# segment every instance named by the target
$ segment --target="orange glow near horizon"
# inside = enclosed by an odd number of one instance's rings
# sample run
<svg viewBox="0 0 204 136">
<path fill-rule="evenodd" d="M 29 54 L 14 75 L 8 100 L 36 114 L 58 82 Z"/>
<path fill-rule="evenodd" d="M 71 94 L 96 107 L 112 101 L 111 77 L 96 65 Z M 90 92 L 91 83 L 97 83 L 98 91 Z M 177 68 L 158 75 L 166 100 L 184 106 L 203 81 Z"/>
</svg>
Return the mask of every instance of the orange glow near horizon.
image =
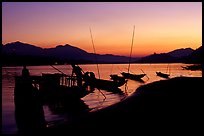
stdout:
<svg viewBox="0 0 204 136">
<path fill-rule="evenodd" d="M 190 48 L 195 49 L 202 46 L 202 2 L 187 2 L 153 3 L 149 2 L 145 3 L 140 2 L 126 3 L 125 2 L 119 3 L 115 2 L 108 3 L 104 2 L 94 3 L 95 2 L 87 3 L 78 2 L 76 3 L 72 2 L 62 3 L 32 3 L 26 2 L 22 3 L 8 2 L 10 3 L 3 2 L 2 7 L 2 44 L 18 41 L 35 45 L 44 48 L 49 48 L 61 45 L 69 44 L 82 49 L 88 52 L 93 52 L 89 27 L 91 27 L 96 51 L 99 54 L 112 54 L 129 56 L 131 44 L 133 27 L 135 24 L 135 35 L 132 56 L 143 56 L 153 54 L 154 52 L 159 53 L 163 53 L 182 48 Z"/>
</svg>

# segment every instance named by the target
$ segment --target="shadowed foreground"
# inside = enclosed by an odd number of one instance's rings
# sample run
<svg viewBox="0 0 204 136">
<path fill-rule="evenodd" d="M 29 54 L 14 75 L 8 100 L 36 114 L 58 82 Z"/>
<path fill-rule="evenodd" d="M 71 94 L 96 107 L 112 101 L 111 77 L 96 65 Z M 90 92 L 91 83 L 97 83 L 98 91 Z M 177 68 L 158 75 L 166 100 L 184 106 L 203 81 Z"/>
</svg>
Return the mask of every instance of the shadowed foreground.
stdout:
<svg viewBox="0 0 204 136">
<path fill-rule="evenodd" d="M 123 101 L 96 112 L 89 113 L 81 117 L 76 121 L 67 123 L 50 128 L 47 129 L 48 133 L 67 134 L 73 133 L 78 134 L 82 133 L 85 134 L 106 134 L 111 132 L 116 133 L 136 133 L 140 132 L 145 133 L 159 133 L 163 132 L 168 133 L 186 133 L 190 132 L 197 133 L 201 130 L 201 119 L 203 104 L 201 105 L 203 97 L 201 94 L 202 88 L 202 78 L 196 77 L 178 77 L 172 79 L 159 81 L 142 86 L 137 89 L 135 93 L 128 97 Z M 98 133 L 93 133 L 93 131 L 96 132 Z"/>
</svg>

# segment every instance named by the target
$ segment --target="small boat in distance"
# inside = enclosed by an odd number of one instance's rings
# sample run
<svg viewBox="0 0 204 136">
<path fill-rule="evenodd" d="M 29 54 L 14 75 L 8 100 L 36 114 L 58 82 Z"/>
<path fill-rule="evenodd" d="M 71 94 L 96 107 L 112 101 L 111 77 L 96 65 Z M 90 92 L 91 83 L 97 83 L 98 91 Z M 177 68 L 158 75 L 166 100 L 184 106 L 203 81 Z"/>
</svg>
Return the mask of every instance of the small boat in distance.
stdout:
<svg viewBox="0 0 204 136">
<path fill-rule="evenodd" d="M 167 66 L 166 73 L 165 73 L 158 71 L 157 70 L 156 75 L 161 77 L 164 78 L 169 78 L 170 74 L 170 69 L 169 63 Z M 168 72 L 169 74 L 167 74 Z"/>
<path fill-rule="evenodd" d="M 157 76 L 159 76 L 165 78 L 169 78 L 170 74 L 168 74 L 160 72 L 156 72 Z"/>
<path fill-rule="evenodd" d="M 140 78 L 142 78 L 147 74 L 132 74 L 124 72 L 120 73 L 124 76 L 122 77 L 129 79 L 138 81 L 143 80 Z"/>
<path fill-rule="evenodd" d="M 191 65 L 185 66 L 180 66 L 185 70 L 189 70 L 193 71 L 198 70 L 202 70 L 202 68 L 201 64 L 195 64 Z"/>
</svg>

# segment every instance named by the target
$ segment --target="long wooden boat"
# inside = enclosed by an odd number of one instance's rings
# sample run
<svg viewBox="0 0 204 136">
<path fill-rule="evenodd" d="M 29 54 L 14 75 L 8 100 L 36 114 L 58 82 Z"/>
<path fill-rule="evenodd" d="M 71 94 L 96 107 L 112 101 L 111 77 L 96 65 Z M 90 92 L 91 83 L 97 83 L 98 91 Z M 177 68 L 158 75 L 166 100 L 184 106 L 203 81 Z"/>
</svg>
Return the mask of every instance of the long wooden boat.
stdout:
<svg viewBox="0 0 204 136">
<path fill-rule="evenodd" d="M 104 86 L 108 88 L 110 87 L 111 88 L 116 88 L 121 86 L 125 84 L 125 81 L 113 81 L 101 79 L 95 79 L 94 83 L 97 84 L 95 85 L 102 88 Z"/>
<path fill-rule="evenodd" d="M 147 74 L 132 74 L 124 72 L 120 73 L 122 74 L 124 78 L 125 78 L 133 80 L 141 80 L 141 78 L 142 78 Z"/>
<path fill-rule="evenodd" d="M 86 84 L 92 87 L 104 90 L 113 91 L 111 92 L 116 92 L 121 89 L 117 88 L 120 87 L 126 83 L 128 81 L 124 80 L 116 80 L 118 81 L 110 80 L 100 79 L 93 77 L 88 77 L 90 76 L 86 77 L 84 81 L 85 81 Z"/>
<path fill-rule="evenodd" d="M 116 88 L 120 87 L 125 84 L 126 81 L 122 82 L 118 82 L 109 80 L 99 79 L 92 79 L 94 80 L 90 80 L 89 83 L 90 85 L 96 87 L 96 88 L 105 89 L 109 89 L 107 90 L 112 89 L 118 89 Z"/>
<path fill-rule="evenodd" d="M 163 78 L 169 78 L 170 75 L 165 73 L 160 72 L 156 72 L 157 76 L 159 76 Z"/>
</svg>

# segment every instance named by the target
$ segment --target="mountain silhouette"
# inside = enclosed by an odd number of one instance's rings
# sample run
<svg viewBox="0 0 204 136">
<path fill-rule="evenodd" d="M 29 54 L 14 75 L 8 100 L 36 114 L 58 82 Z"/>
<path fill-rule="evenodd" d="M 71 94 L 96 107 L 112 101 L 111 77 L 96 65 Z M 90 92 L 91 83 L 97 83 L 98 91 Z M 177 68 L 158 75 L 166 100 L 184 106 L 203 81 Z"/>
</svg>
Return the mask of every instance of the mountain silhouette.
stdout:
<svg viewBox="0 0 204 136">
<path fill-rule="evenodd" d="M 190 48 L 180 48 L 182 49 L 177 49 L 167 53 L 169 55 L 173 57 L 177 57 L 180 58 L 189 56 L 192 52 L 193 53 L 194 50 Z"/>
<path fill-rule="evenodd" d="M 137 61 L 135 62 L 140 63 L 169 63 L 176 62 L 180 62 L 181 60 L 166 53 L 156 54 L 155 52 L 154 54 L 144 57 Z"/>
<path fill-rule="evenodd" d="M 129 61 L 129 57 L 125 56 L 116 55 L 110 54 L 98 54 L 90 53 L 74 46 L 67 44 L 63 45 L 59 45 L 53 48 L 43 48 L 33 45 L 30 44 L 17 41 L 17 42 L 8 43 L 4 45 L 2 43 L 2 49 L 3 65 L 21 65 L 25 64 L 32 65 L 46 65 L 58 63 L 59 64 L 70 63 L 72 62 L 84 64 L 101 63 L 128 63 Z M 202 45 L 201 47 L 194 51 L 193 49 L 189 48 L 183 48 L 174 50 L 167 53 L 163 53 L 157 54 L 156 53 L 140 58 L 133 58 L 131 59 L 131 63 L 201 63 Z M 97 62 L 96 60 L 95 58 L 97 58 Z"/>
<path fill-rule="evenodd" d="M 38 63 L 46 63 L 50 62 L 54 63 L 54 61 L 60 63 L 69 63 L 75 61 L 73 62 L 80 63 L 96 63 L 95 55 L 97 59 L 97 63 L 128 63 L 129 59 L 129 57 L 116 55 L 108 54 L 97 54 L 89 53 L 81 49 L 68 44 L 63 45 L 59 45 L 53 48 L 45 48 L 37 47 L 37 46 L 17 41 L 18 42 L 7 43 L 9 44 L 2 45 L 2 53 L 5 60 L 3 62 L 7 64 L 11 61 L 15 62 L 17 58 L 17 61 L 20 62 L 22 58 L 23 61 L 27 63 L 32 63 L 28 61 L 30 59 L 32 60 L 34 64 Z M 138 58 L 132 58 L 132 61 L 138 60 Z M 37 59 L 34 58 L 36 57 Z"/>
<path fill-rule="evenodd" d="M 43 49 L 41 48 L 30 44 L 24 43 L 18 41 L 16 42 L 9 43 L 5 45 L 3 45 L 2 49 L 2 53 L 4 54 L 8 54 L 23 55 L 38 56 L 44 55 L 43 54 Z"/>
<path fill-rule="evenodd" d="M 192 63 L 196 62 L 197 58 L 201 57 L 201 53 L 200 49 L 201 47 L 197 50 L 199 51 L 194 50 L 190 48 L 183 48 L 174 50 L 167 53 L 163 53 L 157 54 L 156 53 L 143 57 L 140 59 L 134 62 L 139 63 Z"/>
<path fill-rule="evenodd" d="M 199 64 L 202 64 L 203 63 L 202 58 L 202 54 L 203 50 L 202 52 L 202 46 L 198 48 L 194 51 L 188 56 L 185 58 L 185 63 L 192 63 L 197 64 L 195 63 Z"/>
<path fill-rule="evenodd" d="M 50 48 L 44 49 L 44 54 L 47 56 L 56 57 L 62 59 L 77 59 L 75 60 L 85 58 L 89 56 L 89 53 L 83 50 L 73 46 L 66 44 L 67 45 L 62 46 L 64 45 L 59 45 L 54 48 Z"/>
</svg>

